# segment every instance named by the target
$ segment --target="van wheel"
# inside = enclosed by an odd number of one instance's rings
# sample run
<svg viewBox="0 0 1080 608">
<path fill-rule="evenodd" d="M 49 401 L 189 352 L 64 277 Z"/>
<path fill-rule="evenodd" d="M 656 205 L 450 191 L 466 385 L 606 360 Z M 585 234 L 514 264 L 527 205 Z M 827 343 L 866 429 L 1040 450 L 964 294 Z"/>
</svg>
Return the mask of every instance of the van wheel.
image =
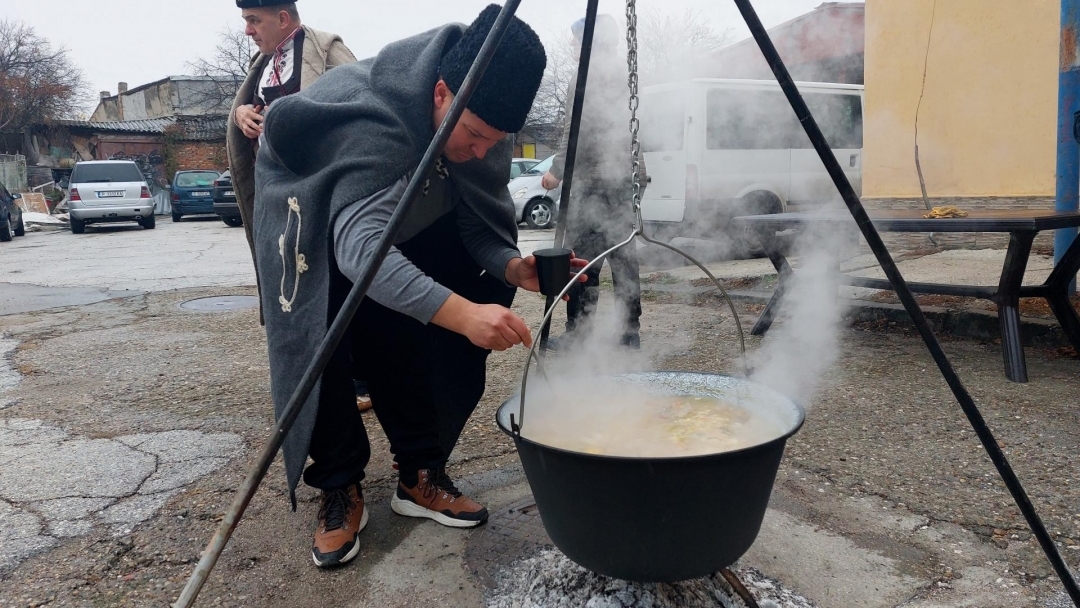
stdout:
<svg viewBox="0 0 1080 608">
<path fill-rule="evenodd" d="M 25 224 L 21 215 L 19 222 L 15 227 L 13 231 L 14 236 L 25 236 Z"/>
<path fill-rule="evenodd" d="M 173 222 L 177 222 L 181 221 L 182 216 L 183 215 L 175 211 L 173 211 L 171 215 L 171 218 Z"/>
<path fill-rule="evenodd" d="M 139 221 L 141 226 L 145 229 L 154 229 L 156 225 L 156 215 L 151 215 Z"/>
<path fill-rule="evenodd" d="M 1 222 L 0 223 L 0 242 L 8 242 L 12 240 L 13 236 L 13 232 L 10 221 L 10 216 Z"/>
<path fill-rule="evenodd" d="M 70 218 L 70 227 L 73 234 L 84 234 L 86 225 L 85 221 L 74 218 Z"/>
<path fill-rule="evenodd" d="M 229 216 L 230 217 L 222 217 L 223 222 L 228 226 L 233 227 L 243 227 L 243 222 L 242 218 Z"/>
<path fill-rule="evenodd" d="M 549 200 L 545 198 L 539 198 L 529 202 L 526 206 L 523 212 L 524 219 L 527 225 L 533 229 L 548 229 L 555 225 L 555 219 L 554 204 Z"/>
</svg>

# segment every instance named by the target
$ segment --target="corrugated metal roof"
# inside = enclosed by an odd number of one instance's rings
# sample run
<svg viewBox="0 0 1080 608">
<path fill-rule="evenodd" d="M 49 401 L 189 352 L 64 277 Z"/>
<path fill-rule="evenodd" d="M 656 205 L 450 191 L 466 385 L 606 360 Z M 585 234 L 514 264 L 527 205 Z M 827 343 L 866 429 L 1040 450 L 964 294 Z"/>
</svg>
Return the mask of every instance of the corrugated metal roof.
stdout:
<svg viewBox="0 0 1080 608">
<path fill-rule="evenodd" d="M 220 115 L 216 116 L 180 116 L 178 123 L 182 126 L 185 139 L 189 140 L 202 141 L 224 139 L 226 133 L 228 117 Z"/>
<path fill-rule="evenodd" d="M 172 116 L 150 119 L 123 121 L 104 121 L 100 122 L 67 120 L 56 121 L 57 124 L 68 127 L 98 131 L 155 134 L 162 134 L 169 126 L 180 125 L 185 139 L 201 141 L 224 139 L 227 125 L 227 116 Z"/>
<path fill-rule="evenodd" d="M 175 117 L 160 118 L 124 121 L 107 121 L 99 122 L 68 120 L 55 121 L 61 125 L 70 127 L 90 129 L 100 131 L 129 132 L 160 134 L 167 127 L 177 122 Z"/>
</svg>

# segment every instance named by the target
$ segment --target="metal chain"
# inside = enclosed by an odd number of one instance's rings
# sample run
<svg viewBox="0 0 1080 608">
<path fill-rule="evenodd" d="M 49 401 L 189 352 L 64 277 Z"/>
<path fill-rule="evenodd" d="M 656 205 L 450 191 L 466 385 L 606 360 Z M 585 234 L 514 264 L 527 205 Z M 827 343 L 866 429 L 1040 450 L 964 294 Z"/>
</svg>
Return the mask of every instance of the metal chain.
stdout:
<svg viewBox="0 0 1080 608">
<path fill-rule="evenodd" d="M 626 7 L 627 31 L 626 37 L 627 43 L 628 85 L 630 94 L 629 99 L 629 107 L 631 114 L 629 125 L 631 139 L 633 206 L 637 221 L 637 228 L 641 230 L 641 189 L 640 176 L 641 154 L 639 135 L 639 121 L 637 117 L 637 112 L 639 104 L 638 91 L 639 80 L 638 69 L 638 52 L 636 0 L 627 0 Z"/>
</svg>

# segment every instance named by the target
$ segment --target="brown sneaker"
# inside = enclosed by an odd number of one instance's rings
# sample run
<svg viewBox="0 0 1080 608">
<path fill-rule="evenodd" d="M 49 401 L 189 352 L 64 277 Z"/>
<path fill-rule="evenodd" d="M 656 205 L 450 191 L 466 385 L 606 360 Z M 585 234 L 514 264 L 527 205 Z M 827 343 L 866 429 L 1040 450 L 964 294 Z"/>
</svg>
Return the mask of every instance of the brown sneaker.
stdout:
<svg viewBox="0 0 1080 608">
<path fill-rule="evenodd" d="M 431 471 L 425 469 L 418 472 L 418 483 L 413 487 L 407 487 L 402 480 L 391 502 L 392 511 L 401 515 L 412 517 L 428 518 L 446 526 L 464 528 L 478 526 L 488 519 L 488 510 L 457 490 L 450 479 L 443 470 Z"/>
<path fill-rule="evenodd" d="M 327 568 L 342 565 L 352 560 L 359 552 L 360 546 L 358 535 L 368 522 L 368 516 L 359 484 L 353 484 L 347 488 L 324 492 L 318 518 L 318 526 L 315 532 L 312 553 L 313 562 L 320 568 Z"/>
<path fill-rule="evenodd" d="M 361 413 L 365 412 L 370 411 L 373 407 L 372 401 L 369 395 L 357 395 L 357 404 L 358 408 Z"/>
</svg>

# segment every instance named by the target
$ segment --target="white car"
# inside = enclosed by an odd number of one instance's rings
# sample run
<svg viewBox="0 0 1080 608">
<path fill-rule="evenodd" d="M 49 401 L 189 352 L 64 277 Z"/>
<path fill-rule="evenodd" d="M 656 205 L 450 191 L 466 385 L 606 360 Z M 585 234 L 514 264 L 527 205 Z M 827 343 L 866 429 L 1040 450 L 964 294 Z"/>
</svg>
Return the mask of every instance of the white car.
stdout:
<svg viewBox="0 0 1080 608">
<path fill-rule="evenodd" d="M 511 164 L 510 181 L 518 177 L 535 165 L 541 161 L 535 159 L 525 158 L 513 158 Z"/>
<path fill-rule="evenodd" d="M 510 182 L 508 187 L 515 206 L 516 217 L 534 229 L 548 229 L 554 227 L 558 209 L 558 203 L 561 193 L 561 187 L 554 190 L 545 190 L 541 184 L 542 177 L 550 168 L 555 156 L 551 156 L 530 168 L 521 175 Z"/>
<path fill-rule="evenodd" d="M 70 176 L 68 205 L 71 231 L 76 234 L 84 233 L 86 225 L 97 223 L 136 222 L 146 229 L 153 229 L 155 225 L 154 202 L 145 179 L 137 164 L 128 160 L 111 161 L 84 161 L 76 164 Z"/>
</svg>

